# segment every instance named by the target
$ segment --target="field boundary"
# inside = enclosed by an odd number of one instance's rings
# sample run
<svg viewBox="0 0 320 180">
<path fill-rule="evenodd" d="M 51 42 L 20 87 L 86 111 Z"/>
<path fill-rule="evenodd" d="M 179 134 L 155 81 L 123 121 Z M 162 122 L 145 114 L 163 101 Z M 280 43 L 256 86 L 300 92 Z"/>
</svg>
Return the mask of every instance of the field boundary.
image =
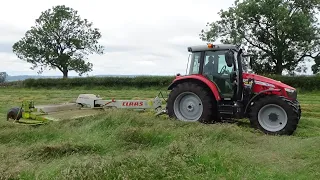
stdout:
<svg viewBox="0 0 320 180">
<path fill-rule="evenodd" d="M 169 86 L 169 85 L 175 77 L 173 76 L 147 76 L 125 77 L 115 77 L 78 77 L 65 79 L 59 78 L 50 78 L 32 79 L 32 78 L 21 81 L 16 81 L 10 82 L 0 83 L 0 87 L 5 87 L 28 88 L 62 88 L 60 89 L 79 87 L 84 87 L 93 88 L 98 87 L 121 88 L 131 87 L 136 88 L 163 88 Z M 265 75 L 265 76 L 282 82 L 303 91 L 315 91 L 320 89 L 320 76 L 285 76 L 269 75 Z"/>
</svg>

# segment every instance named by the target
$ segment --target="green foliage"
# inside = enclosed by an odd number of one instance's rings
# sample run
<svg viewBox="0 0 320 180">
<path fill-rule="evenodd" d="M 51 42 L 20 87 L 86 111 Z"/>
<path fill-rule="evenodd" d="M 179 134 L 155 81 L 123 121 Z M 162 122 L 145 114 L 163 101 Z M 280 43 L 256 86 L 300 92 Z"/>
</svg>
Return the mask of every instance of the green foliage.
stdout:
<svg viewBox="0 0 320 180">
<path fill-rule="evenodd" d="M 319 23 L 316 17 L 319 13 L 320 5 L 320 0 L 296 0 L 292 1 L 282 0 L 245 0 L 240 2 L 236 0 L 235 5 L 226 10 L 221 10 L 219 13 L 221 20 L 206 24 L 209 29 L 201 31 L 200 38 L 204 41 L 214 41 L 220 38 L 223 43 L 241 44 L 247 47 L 253 63 L 253 70 L 258 73 L 269 73 L 280 74 L 285 70 L 291 73 L 294 71 L 304 71 L 298 65 L 305 62 L 306 58 L 313 59 L 320 56 L 320 29 Z"/>
<path fill-rule="evenodd" d="M 73 70 L 81 76 L 83 74 L 92 71 L 92 63 L 85 61 L 87 55 L 95 53 L 99 54 L 103 54 L 103 46 L 98 45 L 98 41 L 101 37 L 101 34 L 98 29 L 92 27 L 93 24 L 86 19 L 81 19 L 76 10 L 63 5 L 61 6 L 56 6 L 41 13 L 40 17 L 35 21 L 36 25 L 26 32 L 25 37 L 24 37 L 13 45 L 13 51 L 19 58 L 32 64 L 31 70 L 40 67 L 39 73 L 42 73 L 44 69 L 48 68 L 51 69 L 59 69 L 63 74 L 64 78 L 68 78 L 68 72 Z"/>
<path fill-rule="evenodd" d="M 79 78 L 57 79 L 28 79 L 24 81 L 20 82 L 13 82 L 7 83 L 7 86 L 12 86 L 30 88 L 52 88 L 67 89 L 76 87 L 97 88 L 95 87 L 114 88 L 118 89 L 125 88 L 167 88 L 171 83 L 175 77 L 173 76 L 140 76 L 136 77 L 87 77 Z M 291 76 L 269 75 L 265 75 L 265 76 L 282 82 L 296 88 L 300 90 L 308 91 L 312 91 L 320 89 L 320 76 Z"/>
<path fill-rule="evenodd" d="M 282 82 L 298 89 L 306 91 L 312 91 L 319 90 L 320 88 L 320 76 L 289 76 L 271 75 L 265 75 L 268 77 Z"/>
<path fill-rule="evenodd" d="M 6 81 L 8 74 L 5 72 L 0 72 L 0 83 L 4 83 Z"/>
<path fill-rule="evenodd" d="M 24 81 L 24 87 L 49 88 L 61 88 L 82 87 L 114 87 L 118 88 L 127 87 L 141 88 L 152 87 L 162 87 L 167 86 L 171 83 L 174 78 L 173 76 L 140 76 L 136 77 L 93 77 L 79 78 L 57 79 L 28 79 Z"/>
<path fill-rule="evenodd" d="M 313 71 L 313 74 L 318 74 L 320 71 L 320 56 L 314 59 L 315 64 L 311 66 L 311 70 Z"/>
<path fill-rule="evenodd" d="M 24 81 L 11 81 L 13 82 L 8 82 L 0 83 L 0 87 L 15 87 L 20 88 L 24 87 Z"/>
</svg>

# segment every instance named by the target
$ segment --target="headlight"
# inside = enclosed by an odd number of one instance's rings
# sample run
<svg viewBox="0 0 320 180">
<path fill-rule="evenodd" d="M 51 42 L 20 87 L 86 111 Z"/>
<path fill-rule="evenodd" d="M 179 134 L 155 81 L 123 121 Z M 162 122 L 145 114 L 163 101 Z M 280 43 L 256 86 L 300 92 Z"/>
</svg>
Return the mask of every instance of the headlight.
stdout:
<svg viewBox="0 0 320 180">
<path fill-rule="evenodd" d="M 285 90 L 287 94 L 290 98 L 295 99 L 297 98 L 297 94 L 296 90 L 287 88 L 285 88 Z"/>
</svg>

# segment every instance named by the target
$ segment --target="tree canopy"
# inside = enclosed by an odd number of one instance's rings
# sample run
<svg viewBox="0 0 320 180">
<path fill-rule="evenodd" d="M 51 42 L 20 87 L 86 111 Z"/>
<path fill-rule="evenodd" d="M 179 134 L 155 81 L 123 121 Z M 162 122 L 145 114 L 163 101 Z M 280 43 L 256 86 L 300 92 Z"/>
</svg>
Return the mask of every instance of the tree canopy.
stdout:
<svg viewBox="0 0 320 180">
<path fill-rule="evenodd" d="M 1 83 L 5 82 L 8 76 L 9 75 L 5 72 L 0 72 L 0 83 Z"/>
<path fill-rule="evenodd" d="M 320 56 L 318 56 L 318 57 L 314 59 L 315 63 L 315 64 L 311 66 L 311 70 L 313 71 L 313 74 L 319 74 L 320 72 Z"/>
<path fill-rule="evenodd" d="M 102 36 L 98 28 L 93 28 L 93 23 L 88 21 L 87 19 L 81 19 L 77 11 L 69 7 L 62 5 L 58 5 L 41 13 L 40 17 L 35 22 L 35 26 L 32 26 L 31 29 L 26 32 L 24 37 L 13 45 L 13 51 L 19 58 L 32 64 L 31 69 L 40 68 L 38 73 L 42 73 L 44 69 L 48 68 L 51 69 L 59 69 L 63 74 L 64 79 L 68 77 L 68 72 L 73 70 L 81 76 L 85 73 L 92 71 L 92 63 L 86 61 L 88 55 L 94 53 L 103 54 L 104 47 L 98 44 L 98 41 Z"/>
<path fill-rule="evenodd" d="M 306 68 L 299 66 L 308 59 L 315 59 L 320 57 L 320 28 L 318 20 L 316 17 L 319 13 L 320 7 L 320 0 L 244 0 L 240 2 L 236 0 L 234 5 L 226 10 L 222 10 L 218 13 L 221 19 L 206 25 L 207 29 L 203 29 L 200 34 L 200 40 L 212 42 L 220 38 L 223 43 L 229 43 L 246 46 L 253 62 L 252 69 L 257 73 L 266 73 L 281 74 L 285 69 L 289 72 L 305 70 Z"/>
</svg>

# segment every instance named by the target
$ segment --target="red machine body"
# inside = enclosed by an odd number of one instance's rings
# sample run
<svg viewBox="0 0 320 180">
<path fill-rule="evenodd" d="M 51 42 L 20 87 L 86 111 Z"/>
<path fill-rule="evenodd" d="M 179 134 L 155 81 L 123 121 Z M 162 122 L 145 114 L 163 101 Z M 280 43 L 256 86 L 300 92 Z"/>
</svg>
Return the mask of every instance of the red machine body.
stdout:
<svg viewBox="0 0 320 180">
<path fill-rule="evenodd" d="M 183 76 L 178 74 L 168 88 L 170 92 L 167 103 L 167 112 L 169 116 L 184 121 L 216 122 L 214 121 L 248 118 L 252 126 L 268 134 L 292 134 L 296 128 L 301 116 L 301 108 L 297 98 L 297 89 L 279 81 L 266 77 L 252 73 L 250 66 L 246 62 L 243 50 L 234 45 L 223 44 L 217 45 L 208 44 L 207 46 L 196 46 L 188 47 L 191 57 L 190 65 L 187 74 Z"/>
</svg>

